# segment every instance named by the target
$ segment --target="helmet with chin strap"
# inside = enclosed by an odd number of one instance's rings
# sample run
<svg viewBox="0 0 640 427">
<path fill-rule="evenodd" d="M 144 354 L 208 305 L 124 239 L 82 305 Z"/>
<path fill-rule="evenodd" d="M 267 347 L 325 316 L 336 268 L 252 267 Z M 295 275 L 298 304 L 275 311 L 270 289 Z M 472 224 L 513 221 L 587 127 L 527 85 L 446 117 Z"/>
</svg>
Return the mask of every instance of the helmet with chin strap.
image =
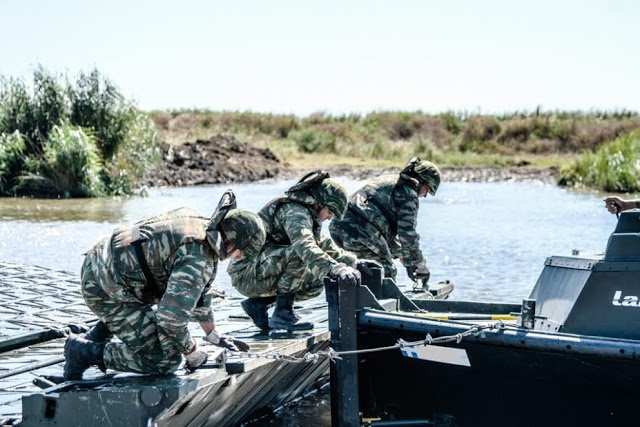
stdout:
<svg viewBox="0 0 640 427">
<path fill-rule="evenodd" d="M 295 185 L 288 190 L 287 193 L 295 191 L 305 191 L 315 199 L 321 207 L 326 207 L 332 213 L 342 220 L 348 207 L 348 196 L 347 192 L 343 186 L 335 180 L 331 178 L 328 172 L 317 170 L 306 175 Z"/>
<path fill-rule="evenodd" d="M 238 209 L 236 203 L 236 199 L 232 190 L 227 190 L 223 195 L 207 227 L 207 239 L 210 245 L 218 250 L 221 258 L 225 258 L 230 255 L 229 248 L 232 244 L 234 248 L 242 251 L 243 257 L 251 258 L 256 256 L 260 251 L 266 239 L 266 234 L 264 226 L 261 219 L 254 213 L 245 209 Z"/>
<path fill-rule="evenodd" d="M 441 175 L 439 169 L 434 163 L 427 161 L 422 161 L 417 157 L 412 157 L 402 172 L 411 177 L 416 179 L 422 185 L 427 185 L 429 188 L 429 193 L 434 196 L 441 182 Z"/>
</svg>

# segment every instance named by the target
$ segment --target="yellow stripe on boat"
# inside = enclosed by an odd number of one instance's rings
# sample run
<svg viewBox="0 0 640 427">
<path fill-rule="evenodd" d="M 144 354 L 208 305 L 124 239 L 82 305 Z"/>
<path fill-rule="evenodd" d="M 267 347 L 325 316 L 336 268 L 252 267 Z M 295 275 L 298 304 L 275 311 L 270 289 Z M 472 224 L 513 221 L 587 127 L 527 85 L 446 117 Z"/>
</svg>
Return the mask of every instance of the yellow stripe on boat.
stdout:
<svg viewBox="0 0 640 427">
<path fill-rule="evenodd" d="M 519 319 L 519 317 L 507 314 L 485 314 L 463 313 L 436 313 L 427 312 L 423 313 L 411 313 L 411 314 L 419 317 L 432 318 L 443 320 L 498 320 L 513 321 Z"/>
</svg>

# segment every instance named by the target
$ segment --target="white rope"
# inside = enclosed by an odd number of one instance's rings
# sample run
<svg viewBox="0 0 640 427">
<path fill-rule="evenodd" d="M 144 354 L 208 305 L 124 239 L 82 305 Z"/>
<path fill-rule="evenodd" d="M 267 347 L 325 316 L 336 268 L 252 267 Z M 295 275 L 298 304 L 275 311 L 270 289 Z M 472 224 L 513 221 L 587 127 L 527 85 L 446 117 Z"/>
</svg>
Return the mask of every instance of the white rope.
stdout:
<svg viewBox="0 0 640 427">
<path fill-rule="evenodd" d="M 453 342 L 460 344 L 464 338 L 473 335 L 477 337 L 484 338 L 484 331 L 491 329 L 502 329 L 506 326 L 501 320 L 493 324 L 485 325 L 474 325 L 466 331 L 452 335 L 433 338 L 430 334 L 427 334 L 424 340 L 408 342 L 400 338 L 394 345 L 374 348 L 345 351 L 336 352 L 331 346 L 328 350 L 321 350 L 314 353 L 308 352 L 301 357 L 281 354 L 277 352 L 264 354 L 252 353 L 226 350 L 240 359 L 267 359 L 280 360 L 295 363 L 317 363 L 321 357 L 326 357 L 333 361 L 338 360 L 342 360 L 342 356 L 357 354 L 361 354 L 400 349 L 407 347 L 413 347 L 421 345 L 429 345 Z"/>
</svg>

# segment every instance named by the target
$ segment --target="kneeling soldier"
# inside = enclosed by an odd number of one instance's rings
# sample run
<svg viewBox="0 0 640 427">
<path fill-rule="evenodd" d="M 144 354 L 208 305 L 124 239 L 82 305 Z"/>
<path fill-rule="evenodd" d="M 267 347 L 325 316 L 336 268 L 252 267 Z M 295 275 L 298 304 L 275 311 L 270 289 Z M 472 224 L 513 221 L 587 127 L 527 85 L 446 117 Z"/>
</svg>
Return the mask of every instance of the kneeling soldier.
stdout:
<svg viewBox="0 0 640 427">
<path fill-rule="evenodd" d="M 206 362 L 207 354 L 201 350 L 187 329 L 189 320 L 199 321 L 208 342 L 233 350 L 247 351 L 250 347 L 242 341 L 217 333 L 210 304 L 215 291 L 212 287 L 218 260 L 229 258 L 251 258 L 259 252 L 265 240 L 265 230 L 257 214 L 236 207 L 235 196 L 229 189 L 223 196 L 211 219 L 189 208 L 182 208 L 115 230 L 111 237 L 101 240 L 87 253 L 81 275 L 83 297 L 90 309 L 100 318 L 100 322 L 83 338 L 73 335 L 65 342 L 64 380 L 79 380 L 89 366 L 96 365 L 104 372 L 109 368 L 121 371 L 148 374 L 166 374 L 174 372 L 180 365 L 184 354 L 188 369 L 194 369 Z M 112 332 L 123 342 L 108 342 Z"/>
<path fill-rule="evenodd" d="M 343 217 L 347 206 L 347 194 L 345 189 L 325 172 L 317 171 L 305 176 L 282 196 L 271 201 L 258 212 L 264 223 L 267 234 L 266 242 L 260 254 L 254 259 L 231 260 L 228 270 L 233 286 L 248 299 L 241 303 L 245 311 L 260 329 L 308 330 L 313 328 L 313 323 L 301 321 L 293 310 L 293 302 L 318 296 L 322 292 L 324 276 L 331 276 L 354 285 L 361 283 L 360 271 L 355 266 L 364 272 L 371 273 L 366 263 L 358 261 L 355 255 L 339 248 L 330 239 L 321 233 L 322 222 L 336 216 Z M 268 318 L 267 309 L 275 302 L 276 306 L 272 317 Z"/>
</svg>

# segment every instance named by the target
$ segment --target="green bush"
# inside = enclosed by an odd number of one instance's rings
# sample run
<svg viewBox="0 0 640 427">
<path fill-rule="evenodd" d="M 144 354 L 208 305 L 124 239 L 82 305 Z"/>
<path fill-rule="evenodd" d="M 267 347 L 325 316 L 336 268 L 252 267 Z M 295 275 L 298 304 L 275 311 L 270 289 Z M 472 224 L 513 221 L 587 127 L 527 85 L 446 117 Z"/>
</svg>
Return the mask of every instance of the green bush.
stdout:
<svg viewBox="0 0 640 427">
<path fill-rule="evenodd" d="M 300 131 L 295 131 L 291 132 L 290 137 L 296 144 L 300 151 L 308 153 L 336 153 L 336 139 L 333 134 L 323 131 L 317 131 L 313 129 L 307 129 Z"/>
<path fill-rule="evenodd" d="M 603 145 L 594 152 L 589 151 L 580 156 L 573 164 L 563 169 L 560 174 L 558 184 L 575 187 L 587 187 L 616 192 L 635 192 L 640 191 L 640 132 L 636 132 L 629 135 L 621 137 Z"/>
<path fill-rule="evenodd" d="M 34 119 L 35 109 L 32 104 L 32 100 L 26 85 L 23 81 L 14 79 L 9 79 L 2 77 L 0 80 L 0 134 L 9 134 L 17 132 L 28 137 L 33 137 L 32 133 L 35 129 L 34 125 Z"/>
<path fill-rule="evenodd" d="M 88 74 L 80 73 L 75 85 L 69 84 L 67 89 L 70 106 L 70 113 L 69 120 L 73 124 L 92 129 L 95 134 L 98 145 L 104 159 L 109 159 L 116 153 L 120 144 L 125 140 L 129 121 L 128 114 L 129 106 L 117 89 L 109 80 L 102 78 L 96 69 Z"/>
<path fill-rule="evenodd" d="M 534 121 L 527 119 L 517 119 L 509 121 L 505 124 L 498 138 L 498 140 L 504 143 L 512 142 L 517 142 L 519 143 L 526 142 L 534 131 Z"/>
<path fill-rule="evenodd" d="M 16 150 L 8 143 L 17 141 L 9 135 L 20 135 L 23 162 L 19 165 L 5 161 L 0 177 L 0 195 L 8 195 L 17 192 L 28 195 L 68 197 L 97 196 L 104 194 L 130 194 L 135 181 L 141 177 L 144 170 L 160 159 L 158 139 L 154 124 L 122 96 L 114 85 L 96 70 L 79 76 L 74 83 L 65 76 L 52 75 L 39 66 L 33 73 L 33 83 L 30 88 L 23 80 L 0 77 L 0 137 L 4 148 L 0 148 L 1 155 L 6 159 Z"/>
<path fill-rule="evenodd" d="M 63 198 L 76 197 L 90 197 L 101 196 L 105 194 L 105 187 L 101 178 L 102 170 L 102 165 L 94 139 L 91 135 L 86 133 L 80 128 L 67 123 L 60 126 L 54 126 L 49 134 L 49 139 L 43 142 L 43 154 L 38 158 L 31 156 L 27 162 L 28 173 L 22 175 L 16 189 L 17 193 L 52 195 Z"/>
<path fill-rule="evenodd" d="M 65 88 L 55 77 L 48 73 L 40 66 L 34 73 L 34 90 L 32 103 L 34 123 L 31 126 L 31 139 L 35 141 L 43 141 L 49 138 L 49 134 L 54 127 L 63 122 L 69 115 L 67 99 L 65 95 Z"/>
<path fill-rule="evenodd" d="M 501 126 L 500 122 L 496 117 L 490 116 L 473 116 L 465 123 L 462 134 L 462 142 L 468 143 L 488 141 L 497 137 L 501 130 Z"/>
<path fill-rule="evenodd" d="M 448 132 L 454 135 L 458 135 L 462 129 L 462 119 L 459 114 L 456 114 L 452 112 L 447 112 L 441 114 L 438 116 L 443 123 Z"/>
<path fill-rule="evenodd" d="M 137 110 L 130 109 L 126 116 L 128 125 L 124 140 L 127 142 L 120 145 L 111 162 L 107 164 L 107 177 L 106 181 L 109 194 L 121 195 L 132 194 L 131 184 L 142 178 L 144 171 L 152 167 L 161 160 L 161 153 L 158 140 L 158 133 L 152 120 L 146 115 Z"/>
<path fill-rule="evenodd" d="M 21 173 L 24 163 L 24 154 L 26 147 L 25 138 L 18 130 L 11 134 L 0 134 L 0 194 L 6 194 L 16 185 L 15 178 Z"/>
</svg>

